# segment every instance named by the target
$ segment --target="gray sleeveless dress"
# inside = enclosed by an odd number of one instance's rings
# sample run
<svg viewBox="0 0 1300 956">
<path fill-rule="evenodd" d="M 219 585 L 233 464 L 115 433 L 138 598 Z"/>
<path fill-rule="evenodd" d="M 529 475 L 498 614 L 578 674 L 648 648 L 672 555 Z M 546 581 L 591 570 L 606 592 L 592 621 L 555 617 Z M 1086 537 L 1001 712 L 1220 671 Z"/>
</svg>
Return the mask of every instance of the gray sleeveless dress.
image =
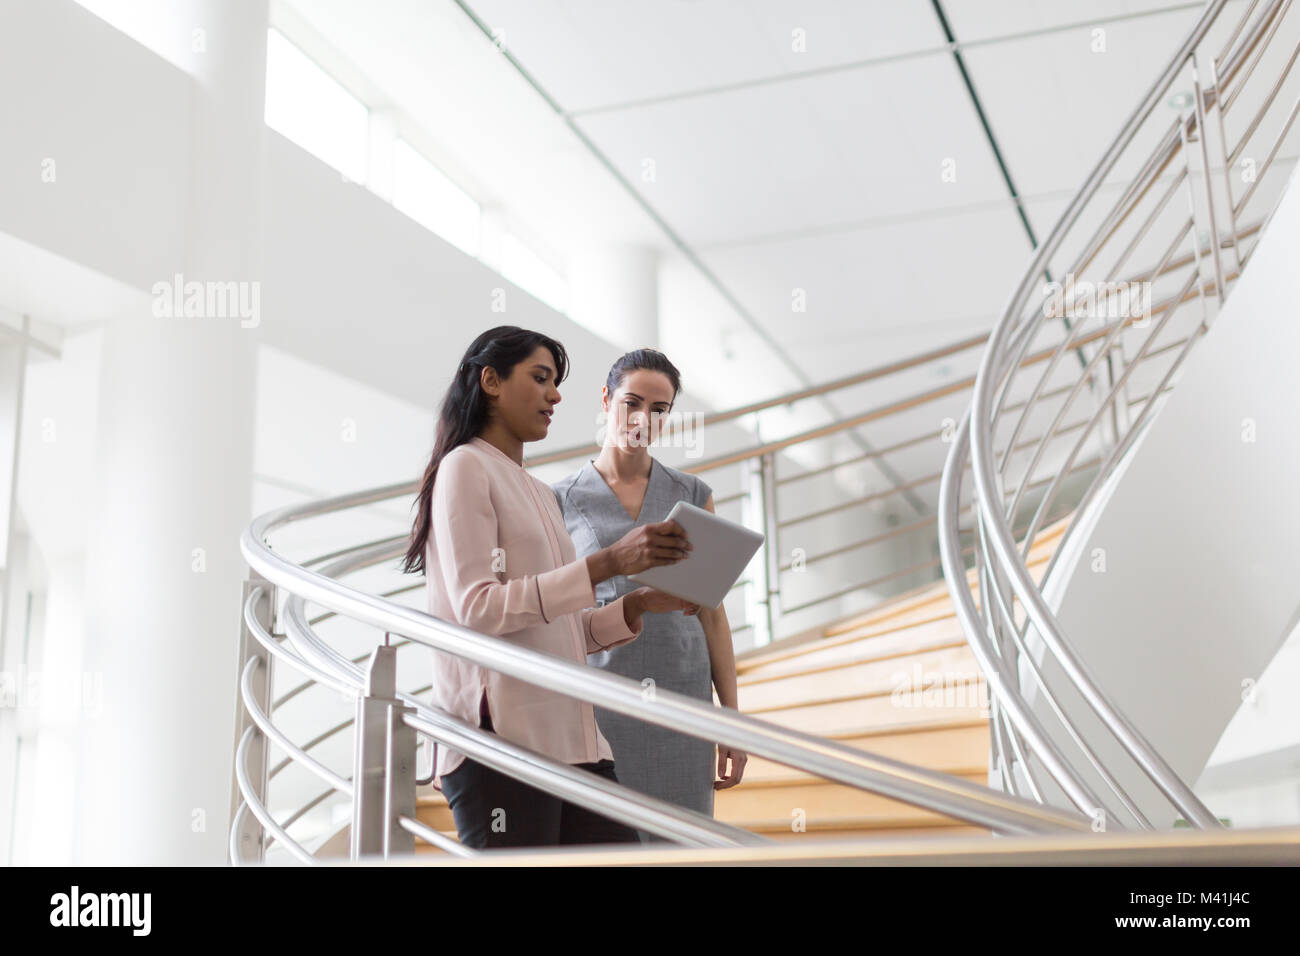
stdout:
<svg viewBox="0 0 1300 956">
<path fill-rule="evenodd" d="M 632 789 L 712 816 L 717 745 L 596 706 L 596 721 L 612 747 L 618 780 Z M 552 486 L 579 556 L 610 546 L 636 526 L 662 521 L 679 499 L 703 508 L 712 490 L 703 480 L 652 460 L 645 499 L 635 522 L 591 462 Z M 642 635 L 625 645 L 587 656 L 589 664 L 643 683 L 649 677 L 657 688 L 678 692 L 713 703 L 709 650 L 699 617 L 678 612 L 644 614 Z M 605 604 L 640 587 L 623 575 L 595 585 L 597 601 Z M 645 842 L 658 839 L 643 831 L 637 831 Z"/>
</svg>

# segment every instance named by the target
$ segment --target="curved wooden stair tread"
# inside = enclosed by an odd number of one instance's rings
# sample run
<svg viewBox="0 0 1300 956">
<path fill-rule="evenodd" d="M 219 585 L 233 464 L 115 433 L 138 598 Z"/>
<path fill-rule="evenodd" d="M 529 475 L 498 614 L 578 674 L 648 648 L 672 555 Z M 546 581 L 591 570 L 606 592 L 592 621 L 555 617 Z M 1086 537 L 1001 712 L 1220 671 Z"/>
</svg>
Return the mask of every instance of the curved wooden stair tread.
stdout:
<svg viewBox="0 0 1300 956">
<path fill-rule="evenodd" d="M 738 674 L 738 688 L 805 674 L 812 674 L 845 666 L 904 656 L 921 651 L 967 644 L 955 615 L 950 614 L 926 619 L 904 628 L 892 629 L 878 635 L 868 635 L 852 640 L 820 643 L 801 654 L 788 656 Z"/>
<path fill-rule="evenodd" d="M 911 837 L 942 836 L 991 836 L 989 829 L 941 818 L 931 821 L 885 815 L 865 816 L 846 815 L 807 821 L 803 830 L 794 830 L 790 819 L 776 819 L 755 822 L 746 827 L 750 831 L 776 840 L 877 838 L 882 839 L 901 839 Z"/>
<path fill-rule="evenodd" d="M 965 642 L 947 642 L 910 651 L 901 651 L 879 658 L 845 662 L 837 666 L 825 666 L 771 677 L 763 681 L 743 684 L 738 687 L 740 708 L 744 713 L 762 717 L 774 711 L 808 704 L 901 692 L 906 688 L 924 687 L 928 679 L 943 679 L 945 683 L 979 684 L 984 680 L 973 653 Z"/>
</svg>

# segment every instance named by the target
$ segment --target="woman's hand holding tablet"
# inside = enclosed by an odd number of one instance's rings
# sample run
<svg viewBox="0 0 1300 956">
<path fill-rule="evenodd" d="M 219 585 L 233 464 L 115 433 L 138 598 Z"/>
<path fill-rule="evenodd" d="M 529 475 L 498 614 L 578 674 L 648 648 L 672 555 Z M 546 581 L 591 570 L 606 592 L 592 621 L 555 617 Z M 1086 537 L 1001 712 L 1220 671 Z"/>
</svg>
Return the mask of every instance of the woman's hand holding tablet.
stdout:
<svg viewBox="0 0 1300 956">
<path fill-rule="evenodd" d="M 619 575 L 630 575 L 658 567 L 672 565 L 685 559 L 693 547 L 687 538 L 684 528 L 672 519 L 635 527 L 613 544 L 586 557 L 588 570 L 593 583 Z M 623 599 L 624 618 L 630 629 L 639 630 L 642 613 L 663 613 L 692 608 L 690 602 L 647 586 L 628 593 Z"/>
<path fill-rule="evenodd" d="M 691 604 L 712 608 L 720 605 L 764 540 L 762 534 L 683 501 L 677 501 L 664 524 L 675 524 L 694 536 L 699 547 L 691 546 L 692 556 L 684 562 L 670 562 L 673 566 L 657 566 L 628 575 L 636 583 L 650 586 L 685 599 Z"/>
<path fill-rule="evenodd" d="M 610 546 L 588 556 L 588 565 L 593 581 L 605 580 L 616 575 L 630 575 L 656 567 L 674 564 L 684 559 L 693 548 L 682 526 L 672 519 L 636 527 Z"/>
</svg>

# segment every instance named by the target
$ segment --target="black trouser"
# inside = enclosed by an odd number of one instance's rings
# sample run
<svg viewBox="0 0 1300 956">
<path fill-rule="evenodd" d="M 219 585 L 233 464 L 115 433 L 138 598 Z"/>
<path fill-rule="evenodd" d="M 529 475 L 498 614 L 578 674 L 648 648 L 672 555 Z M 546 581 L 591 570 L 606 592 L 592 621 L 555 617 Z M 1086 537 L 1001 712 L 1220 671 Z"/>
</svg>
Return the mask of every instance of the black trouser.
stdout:
<svg viewBox="0 0 1300 956">
<path fill-rule="evenodd" d="M 624 842 L 639 843 L 636 830 L 510 777 L 466 757 L 457 769 L 441 777 L 441 787 L 451 809 L 461 844 L 475 848 L 538 846 Z M 613 761 L 606 759 L 576 766 L 617 782 Z M 493 731 L 490 716 L 483 715 L 481 729 Z"/>
</svg>

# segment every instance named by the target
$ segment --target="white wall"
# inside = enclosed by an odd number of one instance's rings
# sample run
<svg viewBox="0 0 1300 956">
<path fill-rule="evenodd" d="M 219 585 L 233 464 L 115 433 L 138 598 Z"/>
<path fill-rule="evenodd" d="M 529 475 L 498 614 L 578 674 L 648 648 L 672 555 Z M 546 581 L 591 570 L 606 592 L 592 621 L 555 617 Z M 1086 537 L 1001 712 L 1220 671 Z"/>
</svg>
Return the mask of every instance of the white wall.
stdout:
<svg viewBox="0 0 1300 956">
<path fill-rule="evenodd" d="M 0 11 L 0 87 L 9 92 L 0 99 L 0 127 L 5 129 L 5 148 L 0 151 L 0 229 L 143 289 L 167 273 L 183 240 L 191 132 L 188 120 L 196 88 L 190 78 L 69 0 L 9 0 Z"/>
</svg>

